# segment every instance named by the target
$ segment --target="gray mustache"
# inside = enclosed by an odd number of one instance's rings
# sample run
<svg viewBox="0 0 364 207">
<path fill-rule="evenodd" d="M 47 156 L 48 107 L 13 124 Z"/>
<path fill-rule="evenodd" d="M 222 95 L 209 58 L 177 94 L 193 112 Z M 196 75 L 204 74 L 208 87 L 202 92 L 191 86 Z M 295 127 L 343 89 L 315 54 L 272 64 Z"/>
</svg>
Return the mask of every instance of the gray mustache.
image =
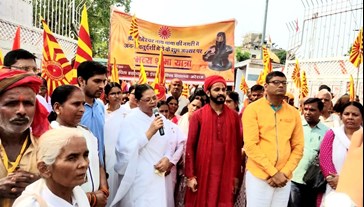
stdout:
<svg viewBox="0 0 364 207">
<path fill-rule="evenodd" d="M 23 122 L 29 122 L 30 120 L 30 118 L 28 117 L 17 117 L 9 120 L 10 123 L 15 122 L 20 122 L 18 121 Z"/>
</svg>

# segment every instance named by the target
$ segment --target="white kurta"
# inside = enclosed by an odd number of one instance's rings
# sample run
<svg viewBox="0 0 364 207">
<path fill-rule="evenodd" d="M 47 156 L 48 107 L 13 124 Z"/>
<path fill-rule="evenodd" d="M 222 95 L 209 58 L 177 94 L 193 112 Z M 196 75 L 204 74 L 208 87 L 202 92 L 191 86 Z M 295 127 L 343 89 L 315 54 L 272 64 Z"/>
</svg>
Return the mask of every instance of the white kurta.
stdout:
<svg viewBox="0 0 364 207">
<path fill-rule="evenodd" d="M 116 163 L 115 147 L 116 145 L 120 129 L 121 129 L 121 121 L 126 118 L 127 112 L 122 106 L 119 109 L 110 113 L 105 112 L 105 126 L 104 131 L 105 155 L 106 171 L 108 174 L 108 180 L 107 178 L 109 189 L 109 193 L 108 201 L 106 206 L 110 206 L 110 205 L 114 198 L 120 182 L 119 175 L 115 172 L 114 167 Z"/>
<path fill-rule="evenodd" d="M 44 179 L 42 178 L 27 186 L 23 192 L 20 197 L 17 198 L 12 207 L 61 207 L 59 206 L 66 207 L 89 207 L 90 205 L 87 197 L 84 191 L 78 186 L 73 189 L 72 196 L 72 204 L 64 200 L 51 192 L 47 186 Z"/>
<path fill-rule="evenodd" d="M 153 116 L 150 117 L 138 108 L 132 111 L 122 122 L 121 128 L 116 147 L 116 151 L 117 162 L 115 166 L 115 170 L 122 178 L 117 193 L 111 206 L 134 207 L 167 207 L 166 198 L 165 177 L 155 173 L 154 165 L 157 164 L 167 153 L 167 157 L 172 157 L 172 152 L 167 152 L 169 148 L 169 139 L 171 136 L 171 127 L 168 126 L 169 122 L 163 117 L 165 135 L 161 137 L 158 131 L 149 141 L 145 134 L 155 117 Z"/>
<path fill-rule="evenodd" d="M 93 192 L 98 190 L 99 189 L 100 181 L 100 167 L 98 151 L 98 147 L 97 138 L 93 135 L 91 131 L 88 130 L 82 126 L 77 126 L 77 130 L 78 128 L 83 134 L 86 140 L 87 147 L 89 151 L 89 156 L 88 154 L 89 162 L 89 166 L 87 172 L 87 182 L 80 186 L 86 192 Z M 64 127 L 66 126 L 62 126 L 56 121 L 52 121 L 51 126 L 53 128 L 57 128 Z"/>
</svg>

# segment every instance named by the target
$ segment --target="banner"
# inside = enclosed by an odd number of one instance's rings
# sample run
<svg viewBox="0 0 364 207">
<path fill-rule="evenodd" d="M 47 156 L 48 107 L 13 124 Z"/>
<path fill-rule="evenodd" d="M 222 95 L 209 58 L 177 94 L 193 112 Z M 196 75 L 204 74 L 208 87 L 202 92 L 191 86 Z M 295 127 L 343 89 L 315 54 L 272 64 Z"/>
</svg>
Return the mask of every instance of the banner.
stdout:
<svg viewBox="0 0 364 207">
<path fill-rule="evenodd" d="M 165 73 L 166 80 L 169 81 L 174 78 L 178 78 L 187 83 L 191 83 L 202 84 L 207 76 L 218 74 L 223 76 L 226 80 L 232 84 L 234 80 L 234 38 L 235 20 L 231 20 L 203 25 L 187 27 L 178 27 L 155 24 L 141 19 L 136 19 L 139 33 L 138 39 L 139 45 L 135 49 L 135 42 L 129 32 L 132 20 L 132 16 L 119 11 L 113 11 L 111 15 L 110 41 L 109 44 L 109 62 L 115 58 L 119 71 L 119 76 L 127 80 L 138 80 L 141 62 L 143 63 L 147 77 L 150 81 L 154 80 L 156 69 L 158 65 L 159 50 L 163 50 Z"/>
</svg>

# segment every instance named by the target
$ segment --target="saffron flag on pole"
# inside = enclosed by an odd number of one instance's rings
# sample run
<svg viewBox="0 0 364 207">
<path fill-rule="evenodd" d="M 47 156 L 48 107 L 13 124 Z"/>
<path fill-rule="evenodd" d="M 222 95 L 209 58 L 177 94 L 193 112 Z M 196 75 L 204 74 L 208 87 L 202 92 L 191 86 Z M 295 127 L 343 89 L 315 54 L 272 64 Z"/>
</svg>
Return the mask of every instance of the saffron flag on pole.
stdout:
<svg viewBox="0 0 364 207">
<path fill-rule="evenodd" d="M 363 28 L 361 28 L 357 37 L 356 38 L 354 43 L 351 49 L 349 61 L 356 67 L 360 67 L 359 66 L 363 61 Z"/>
<path fill-rule="evenodd" d="M 270 55 L 267 47 L 265 45 L 262 47 L 263 53 L 263 62 L 265 74 L 265 76 L 271 72 L 272 72 L 272 65 Z"/>
<path fill-rule="evenodd" d="M 21 29 L 20 26 L 18 26 L 14 37 L 13 43 L 12 50 L 20 49 L 21 38 L 20 33 Z"/>
<path fill-rule="evenodd" d="M 309 91 L 308 90 L 308 85 L 305 71 L 302 71 L 301 80 L 300 96 L 300 98 L 304 98 L 308 96 Z"/>
<path fill-rule="evenodd" d="M 68 73 L 72 70 L 71 65 L 64 53 L 58 42 L 51 31 L 43 18 L 41 16 L 41 21 L 43 25 L 43 48 L 42 73 L 42 77 L 47 80 L 48 90 L 49 95 L 51 95 L 54 89 L 60 85 L 69 84 L 70 79 L 69 79 L 64 75 Z"/>
<path fill-rule="evenodd" d="M 129 33 L 132 37 L 135 42 L 135 48 L 138 48 L 139 46 L 138 37 L 139 39 L 139 33 L 137 20 L 135 14 L 132 18 L 131 23 L 130 30 L 129 28 Z"/>
<path fill-rule="evenodd" d="M 265 82 L 264 71 L 263 69 L 260 73 L 256 82 L 256 84 L 261 85 L 263 86 Z"/>
<path fill-rule="evenodd" d="M 114 61 L 111 73 L 111 82 L 113 82 L 120 83 L 119 76 L 119 74 L 116 62 L 116 58 L 114 58 Z"/>
<path fill-rule="evenodd" d="M 352 75 L 350 75 L 349 89 L 349 93 L 350 101 L 354 101 L 355 99 L 355 94 L 354 85 L 354 81 Z"/>
<path fill-rule="evenodd" d="M 152 85 L 153 85 L 156 96 L 157 94 L 158 100 L 163 100 L 166 98 L 165 81 L 165 74 L 164 61 L 163 52 L 164 51 L 160 50 L 159 60 L 156 72 L 155 79 Z"/>
<path fill-rule="evenodd" d="M 244 76 L 242 76 L 240 85 L 240 89 L 244 94 L 248 94 L 249 87 L 248 86 L 245 80 Z"/>
<path fill-rule="evenodd" d="M 353 44 L 350 54 L 349 60 L 355 67 L 359 67 L 363 60 L 363 28 L 361 28 L 359 33 L 354 43 Z"/>
<path fill-rule="evenodd" d="M 141 60 L 140 65 L 140 70 L 138 84 L 146 84 L 147 82 L 147 77 L 144 66 Z"/>
<path fill-rule="evenodd" d="M 292 78 L 294 83 L 297 88 L 300 88 L 301 86 L 300 72 L 300 68 L 298 59 L 296 59 L 296 63 L 292 74 Z"/>
<path fill-rule="evenodd" d="M 80 63 L 85 62 L 83 61 L 88 61 L 92 60 L 92 48 L 90 35 L 88 22 L 88 18 L 86 5 L 84 5 L 81 16 L 80 28 L 79 29 L 78 38 L 77 49 L 74 63 L 73 65 L 71 84 L 77 84 L 77 69 Z"/>
</svg>

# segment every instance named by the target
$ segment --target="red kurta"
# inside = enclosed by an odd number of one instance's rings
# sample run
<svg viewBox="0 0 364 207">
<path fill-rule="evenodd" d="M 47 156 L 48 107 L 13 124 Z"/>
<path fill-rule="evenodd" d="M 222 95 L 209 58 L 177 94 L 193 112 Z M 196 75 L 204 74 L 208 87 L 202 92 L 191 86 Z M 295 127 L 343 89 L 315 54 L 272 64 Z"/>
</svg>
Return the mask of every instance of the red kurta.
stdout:
<svg viewBox="0 0 364 207">
<path fill-rule="evenodd" d="M 231 207 L 235 204 L 233 200 L 234 196 L 233 192 L 234 188 L 234 179 L 239 177 L 241 161 L 242 135 L 240 128 L 238 114 L 224 105 L 223 111 L 219 116 L 208 104 L 201 109 L 195 112 L 190 121 L 188 138 L 186 148 L 185 174 L 188 178 L 196 175 L 198 185 L 197 192 L 193 193 L 190 188 L 186 190 L 186 207 Z"/>
</svg>

